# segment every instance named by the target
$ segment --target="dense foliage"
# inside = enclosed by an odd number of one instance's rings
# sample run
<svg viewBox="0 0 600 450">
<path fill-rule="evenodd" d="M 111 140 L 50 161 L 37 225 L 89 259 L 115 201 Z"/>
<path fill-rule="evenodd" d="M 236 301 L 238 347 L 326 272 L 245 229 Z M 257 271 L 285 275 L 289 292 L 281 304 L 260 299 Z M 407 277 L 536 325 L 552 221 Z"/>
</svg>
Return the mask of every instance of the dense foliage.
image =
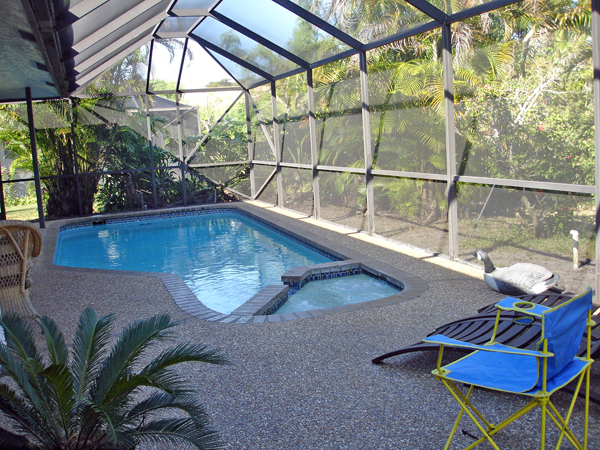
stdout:
<svg viewBox="0 0 600 450">
<path fill-rule="evenodd" d="M 458 174 L 591 185 L 594 181 L 594 143 L 591 58 L 590 9 L 588 2 L 526 0 L 452 25 L 454 75 L 456 155 Z M 437 29 L 367 52 L 373 168 L 427 174 L 444 174 L 447 169 L 441 31 Z M 319 164 L 360 168 L 364 165 L 358 59 L 352 57 L 314 69 Z M 369 2 L 338 0 L 309 2 L 304 6 L 354 36 L 366 41 L 420 23 L 423 17 L 399 3 L 385 0 Z M 376 177 L 374 186 L 377 208 L 422 223 L 444 220 L 447 210 L 445 183 L 399 178 Z M 515 218 L 524 231 L 535 237 L 563 233 L 580 212 L 579 204 L 567 195 L 524 190 L 517 201 L 513 198 L 502 208 L 495 207 L 494 213 Z M 364 186 L 360 177 L 342 174 L 321 177 L 321 199 L 335 204 L 364 206 Z M 482 209 L 488 190 L 460 184 L 461 217 L 476 216 Z M 280 103 L 295 104 L 306 95 L 302 89 L 290 90 L 287 82 L 286 98 Z M 456 1 L 449 4 L 454 12 L 473 6 L 478 2 Z M 295 195 L 306 190 L 292 184 L 285 193 L 293 204 Z M 306 155 L 305 144 L 296 138 L 295 148 Z M 305 115 L 299 112 L 293 120 L 299 125 L 305 120 Z M 285 140 L 295 139 L 291 133 Z"/>
<path fill-rule="evenodd" d="M 587 185 L 594 184 L 594 141 L 592 93 L 590 3 L 582 0 L 525 0 L 452 25 L 454 115 L 457 173 L 501 179 L 535 180 Z M 367 62 L 373 168 L 419 174 L 418 178 L 377 176 L 374 181 L 376 212 L 423 224 L 439 223 L 443 228 L 447 213 L 446 183 L 426 179 L 427 174 L 442 175 L 447 171 L 442 45 L 442 34 L 439 28 L 368 51 Z M 365 168 L 363 124 L 358 55 L 319 66 L 313 70 L 318 165 L 357 168 Z M 150 155 L 145 139 L 144 114 L 134 115 L 123 100 L 97 98 L 75 101 L 74 114 L 79 173 L 150 167 Z M 255 160 L 274 162 L 273 145 L 280 143 L 283 162 L 311 165 L 311 149 L 305 73 L 276 81 L 278 122 L 274 124 L 270 85 L 250 89 L 250 133 Z M 182 143 L 189 163 L 210 163 L 216 166 L 199 171 L 206 179 L 193 176 L 188 191 L 213 189 L 209 180 L 249 194 L 249 165 L 220 166 L 216 164 L 247 160 L 247 127 L 242 98 L 216 126 L 207 140 L 197 131 L 184 131 Z M 425 15 L 409 5 L 395 0 L 301 0 L 298 4 L 362 42 L 372 42 L 430 21 Z M 585 213 L 582 203 L 590 204 L 592 199 L 548 192 L 494 188 L 500 200 L 487 211 L 512 220 L 522 232 L 537 238 L 563 232 Z M 137 208 L 149 203 L 150 172 L 129 173 L 120 176 L 86 176 L 82 186 L 85 212 Z M 324 204 L 366 210 L 365 179 L 355 174 L 320 171 L 320 198 Z M 97 93 L 144 89 L 149 53 L 147 45 L 118 64 L 93 85 Z M 348 49 L 342 42 L 299 19 L 285 46 L 289 51 L 312 60 L 337 54 Z M 37 131 L 46 175 L 74 174 L 73 151 L 68 141 L 69 129 L 61 127 Z M 222 47 L 271 74 L 292 69 L 286 61 L 261 46 L 246 47 L 233 31 L 219 36 Z M 162 136 L 152 154 L 156 167 L 178 166 L 181 162 L 178 137 L 172 128 L 173 118 L 153 117 L 153 136 Z M 312 179 L 305 169 L 285 169 L 284 199 L 287 205 L 308 205 L 312 196 Z M 485 207 L 489 187 L 459 183 L 460 220 L 473 220 Z M 74 205 L 74 178 L 47 180 L 48 214 L 67 215 L 74 211 L 57 211 L 65 204 Z M 171 170 L 159 170 L 159 204 L 173 204 L 181 197 L 182 184 Z M 210 103 L 190 114 L 207 132 L 219 117 Z M 478 0 L 431 1 L 448 15 L 478 5 Z M 99 123 L 82 123 L 80 116 L 93 117 L 101 108 L 119 111 L 118 118 Z M 256 165 L 254 172 L 257 190 L 272 176 L 273 167 Z M 4 132 L 3 139 L 16 153 L 27 145 Z M 181 39 L 160 41 L 173 54 L 181 50 Z M 275 200 L 275 182 L 265 188 L 262 199 Z M 242 83 L 258 78 L 244 69 Z M 151 80 L 157 87 L 168 87 L 165 81 Z"/>
</svg>

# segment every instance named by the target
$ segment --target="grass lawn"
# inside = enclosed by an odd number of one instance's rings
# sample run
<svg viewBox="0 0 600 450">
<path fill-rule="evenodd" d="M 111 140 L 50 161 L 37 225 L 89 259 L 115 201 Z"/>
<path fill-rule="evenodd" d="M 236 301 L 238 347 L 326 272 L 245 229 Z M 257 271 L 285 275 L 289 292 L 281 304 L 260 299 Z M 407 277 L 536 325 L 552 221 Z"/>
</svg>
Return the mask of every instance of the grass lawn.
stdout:
<svg viewBox="0 0 600 450">
<path fill-rule="evenodd" d="M 34 220 L 38 219 L 38 213 L 37 204 L 33 203 L 34 204 L 27 204 L 15 206 L 6 206 L 6 215 L 8 220 L 23 220 L 27 221 Z"/>
</svg>

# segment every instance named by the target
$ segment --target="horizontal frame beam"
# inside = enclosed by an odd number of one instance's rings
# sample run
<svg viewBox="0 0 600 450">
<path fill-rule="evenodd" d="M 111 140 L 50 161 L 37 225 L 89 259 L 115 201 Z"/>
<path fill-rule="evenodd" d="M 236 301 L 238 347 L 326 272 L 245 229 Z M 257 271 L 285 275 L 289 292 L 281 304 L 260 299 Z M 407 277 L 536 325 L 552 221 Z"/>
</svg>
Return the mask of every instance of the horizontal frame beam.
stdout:
<svg viewBox="0 0 600 450">
<path fill-rule="evenodd" d="M 157 31 L 154 36 L 155 38 L 160 39 L 184 39 L 188 37 L 188 32 L 186 31 L 167 32 L 163 32 Z"/>
<path fill-rule="evenodd" d="M 490 12 L 497 9 L 513 4 L 520 2 L 524 0 L 492 0 L 494 1 L 485 2 L 477 6 L 452 14 L 448 15 L 446 19 L 446 23 L 453 23 L 467 19 L 474 16 Z"/>
<path fill-rule="evenodd" d="M 538 181 L 522 180 L 506 179 L 486 177 L 468 176 L 456 175 L 453 179 L 454 182 L 476 184 L 496 185 L 498 187 L 510 187 L 535 190 L 554 191 L 569 193 L 588 194 L 595 194 L 595 187 L 583 185 L 563 183 Z"/>
<path fill-rule="evenodd" d="M 495 185 L 498 187 L 508 187 L 526 189 L 563 192 L 589 195 L 594 194 L 595 190 L 594 186 L 590 186 L 575 184 L 551 182 L 506 179 L 487 177 L 465 176 L 458 175 L 453 177 L 453 181 L 462 183 L 475 184 Z M 372 175 L 377 176 L 429 180 L 434 181 L 447 182 L 447 174 L 422 173 L 390 170 L 372 169 Z M 317 165 L 317 170 L 325 172 L 342 172 L 360 174 L 365 174 L 367 169 L 335 166 Z M 304 169 L 312 169 L 311 164 L 301 164 L 281 162 L 280 166 L 285 167 Z M 276 162 L 272 161 L 251 160 L 251 163 L 257 165 L 275 166 Z"/>
<path fill-rule="evenodd" d="M 284 162 L 280 162 L 280 166 L 282 167 L 289 168 L 312 170 L 312 165 L 308 164 L 294 163 Z"/>
<path fill-rule="evenodd" d="M 170 16 L 177 17 L 201 17 L 210 15 L 210 11 L 207 9 L 181 9 L 173 8 L 169 13 Z"/>
<path fill-rule="evenodd" d="M 207 163 L 187 164 L 189 167 L 194 168 L 206 168 L 226 166 L 235 166 L 246 165 L 250 163 L 250 160 L 244 160 L 242 161 L 231 161 L 225 162 Z"/>
<path fill-rule="evenodd" d="M 327 172 L 333 172 L 350 173 L 364 175 L 366 174 L 366 168 L 355 168 L 335 166 L 317 165 L 316 168 L 318 171 Z"/>
<path fill-rule="evenodd" d="M 378 176 L 393 177 L 402 178 L 417 179 L 439 181 L 447 182 L 447 175 L 445 174 L 423 173 L 403 171 L 399 171 L 378 169 L 372 169 L 372 176 Z"/>
</svg>

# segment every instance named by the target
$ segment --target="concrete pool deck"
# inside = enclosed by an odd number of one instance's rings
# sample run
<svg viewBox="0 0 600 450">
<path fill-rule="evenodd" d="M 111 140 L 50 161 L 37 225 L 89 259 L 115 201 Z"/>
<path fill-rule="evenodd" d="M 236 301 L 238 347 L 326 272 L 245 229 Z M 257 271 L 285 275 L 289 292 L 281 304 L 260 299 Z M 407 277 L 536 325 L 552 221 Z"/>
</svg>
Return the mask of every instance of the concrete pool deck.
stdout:
<svg viewBox="0 0 600 450">
<path fill-rule="evenodd" d="M 377 366 L 370 363 L 373 357 L 418 341 L 442 323 L 474 314 L 479 307 L 501 299 L 502 295 L 491 291 L 481 279 L 481 270 L 405 246 L 374 238 L 275 208 L 254 205 L 277 225 L 297 227 L 401 271 L 417 275 L 427 283 L 428 289 L 414 299 L 404 302 L 295 320 L 259 323 L 230 323 L 192 317 L 180 308 L 161 279 L 153 276 L 84 269 L 60 268 L 52 265 L 54 231 L 63 221 L 49 222 L 44 234 L 44 247 L 32 270 L 31 300 L 39 313 L 52 316 L 68 335 L 73 334 L 81 309 L 91 305 L 101 314 L 115 313 L 119 327 L 137 319 L 165 313 L 180 321 L 179 339 L 203 343 L 221 350 L 233 364 L 226 366 L 186 365 L 185 373 L 196 381 L 199 393 L 227 449 L 435 449 L 443 447 L 458 407 L 443 387 L 429 372 L 435 367 L 437 352 L 418 352 L 389 359 L 385 365 Z M 519 420 L 496 437 L 501 447 L 525 449 L 539 448 L 536 432 L 540 428 L 536 413 Z M 497 421 L 522 404 L 522 400 L 506 394 L 475 392 L 474 399 Z M 600 448 L 600 405 L 590 406 L 589 449 Z M 577 431 L 581 430 L 582 406 L 578 403 L 572 420 Z M 455 438 L 456 448 L 467 446 L 472 439 L 462 435 Z M 559 408 L 567 404 L 568 396 L 558 393 L 556 397 Z M 475 426 L 464 420 L 461 427 L 476 435 Z M 593 364 L 595 380 L 600 379 L 600 364 Z M 550 442 L 559 434 L 551 429 Z"/>
</svg>

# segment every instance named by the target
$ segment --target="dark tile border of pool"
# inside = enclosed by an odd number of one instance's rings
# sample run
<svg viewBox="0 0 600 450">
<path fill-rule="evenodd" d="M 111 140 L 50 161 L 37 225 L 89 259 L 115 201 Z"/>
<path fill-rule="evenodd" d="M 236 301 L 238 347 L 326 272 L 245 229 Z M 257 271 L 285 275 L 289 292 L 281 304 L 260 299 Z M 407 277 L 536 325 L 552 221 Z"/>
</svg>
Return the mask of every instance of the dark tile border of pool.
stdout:
<svg viewBox="0 0 600 450">
<path fill-rule="evenodd" d="M 117 275 L 152 277 L 160 279 L 175 302 L 183 311 L 192 316 L 209 321 L 228 323 L 266 323 L 299 319 L 366 309 L 405 302 L 421 295 L 429 288 L 428 283 L 421 278 L 350 249 L 295 226 L 292 219 L 286 217 L 285 225 L 277 213 L 266 211 L 259 207 L 242 202 L 224 204 L 195 206 L 171 209 L 91 216 L 84 218 L 68 219 L 49 224 L 44 237 L 44 250 L 36 263 L 57 270 L 76 271 Z M 359 263 L 370 272 L 399 286 L 403 286 L 403 290 L 398 294 L 385 298 L 341 306 L 284 314 L 262 315 L 224 314 L 206 307 L 196 296 L 179 276 L 165 273 L 74 268 L 53 265 L 54 254 L 59 231 L 65 229 L 91 225 L 98 222 L 113 223 L 149 219 L 167 216 L 175 217 L 214 212 L 215 208 L 221 211 L 233 209 L 248 216 L 296 241 L 302 242 L 322 252 L 333 256 L 341 260 L 353 260 Z M 260 291 L 257 295 L 273 296 L 269 289 L 276 286 L 270 286 Z"/>
</svg>

